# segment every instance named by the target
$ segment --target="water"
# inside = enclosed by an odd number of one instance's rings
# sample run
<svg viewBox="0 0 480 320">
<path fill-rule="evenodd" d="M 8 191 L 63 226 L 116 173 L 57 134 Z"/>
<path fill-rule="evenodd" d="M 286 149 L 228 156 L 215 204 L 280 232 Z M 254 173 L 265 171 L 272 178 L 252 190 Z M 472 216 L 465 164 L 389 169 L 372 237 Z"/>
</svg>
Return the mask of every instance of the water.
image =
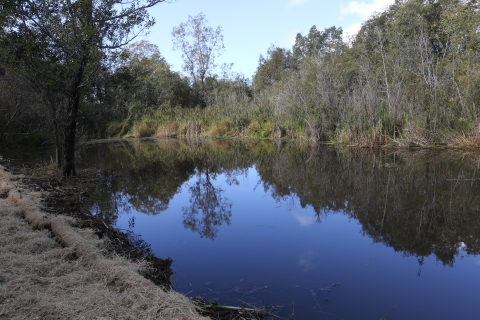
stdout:
<svg viewBox="0 0 480 320">
<path fill-rule="evenodd" d="M 162 140 L 157 142 L 92 145 L 79 154 L 79 166 L 102 168 L 107 184 L 98 188 L 91 210 L 123 229 L 130 229 L 147 241 L 158 256 L 174 258 L 173 284 L 177 290 L 190 296 L 203 296 L 226 305 L 266 306 L 278 316 L 287 319 L 379 319 L 389 312 L 388 319 L 477 319 L 479 314 L 480 260 L 480 199 L 479 154 L 435 152 L 391 152 L 327 147 L 306 149 L 296 145 L 267 142 L 213 142 Z"/>
</svg>

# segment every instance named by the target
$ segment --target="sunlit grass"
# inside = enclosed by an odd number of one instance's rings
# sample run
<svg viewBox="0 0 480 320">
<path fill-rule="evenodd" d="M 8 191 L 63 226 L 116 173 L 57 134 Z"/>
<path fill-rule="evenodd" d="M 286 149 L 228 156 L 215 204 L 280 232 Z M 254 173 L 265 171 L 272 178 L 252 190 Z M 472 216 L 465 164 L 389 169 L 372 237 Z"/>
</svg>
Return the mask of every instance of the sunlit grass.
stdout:
<svg viewBox="0 0 480 320">
<path fill-rule="evenodd" d="M 478 148 L 480 144 L 480 134 L 474 129 L 457 132 L 451 129 L 451 123 L 441 123 L 435 124 L 435 128 L 426 128 L 421 117 L 415 118 L 405 116 L 394 121 L 390 116 L 381 117 L 376 123 L 360 125 L 355 122 L 330 124 L 312 115 L 302 119 L 298 114 L 284 114 L 277 116 L 272 108 L 265 104 L 250 103 L 241 105 L 219 106 L 213 106 L 205 108 L 189 108 L 175 107 L 166 102 L 152 112 L 134 121 L 129 126 L 127 121 L 109 123 L 106 130 L 106 137 L 114 137 L 123 136 L 140 138 L 145 137 L 184 137 L 207 138 L 243 138 L 266 139 L 290 139 L 302 141 L 308 143 L 336 143 L 360 146 L 389 146 L 405 148 L 416 147 L 449 146 L 468 148 Z M 461 124 L 462 128 L 466 129 L 470 126 L 464 120 Z"/>
</svg>

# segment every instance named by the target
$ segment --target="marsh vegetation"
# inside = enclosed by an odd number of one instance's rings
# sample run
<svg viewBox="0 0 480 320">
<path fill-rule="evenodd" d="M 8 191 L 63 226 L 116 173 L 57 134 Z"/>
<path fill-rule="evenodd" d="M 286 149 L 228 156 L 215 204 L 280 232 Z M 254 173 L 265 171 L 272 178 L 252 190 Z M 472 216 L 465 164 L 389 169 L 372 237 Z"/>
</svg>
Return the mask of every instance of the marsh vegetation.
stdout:
<svg viewBox="0 0 480 320">
<path fill-rule="evenodd" d="M 325 141 L 368 146 L 391 145 L 404 147 L 446 145 L 478 148 L 479 123 L 478 108 L 480 103 L 479 46 L 480 41 L 478 1 L 459 1 L 455 0 L 427 1 L 399 1 L 367 20 L 354 38 L 346 39 L 341 28 L 331 27 L 320 31 L 314 25 L 306 35 L 298 34 L 293 48 L 270 47 L 265 55 L 260 57 L 256 72 L 251 79 L 231 71 L 231 65 L 218 66 L 215 59 L 224 51 L 222 27 L 210 27 L 204 14 L 191 17 L 172 31 L 173 44 L 185 60 L 183 73 L 172 70 L 155 45 L 142 41 L 123 46 L 132 39 L 121 14 L 108 18 L 108 12 L 99 7 L 89 11 L 88 6 L 63 4 L 51 9 L 44 0 L 40 6 L 23 6 L 13 1 L 5 4 L 0 21 L 2 42 L 0 68 L 1 141 L 5 143 L 56 144 L 58 153 L 57 162 L 61 163 L 68 149 L 69 158 L 73 158 L 70 139 L 125 136 L 140 137 L 155 136 L 290 138 L 316 143 Z M 41 28 L 34 28 L 35 17 L 45 15 L 44 23 L 68 20 L 71 12 L 87 17 L 93 12 L 92 26 L 79 20 L 74 36 L 70 37 L 59 29 L 51 34 L 44 34 Z M 148 28 L 152 23 L 145 9 L 163 1 L 135 1 L 135 10 L 128 13 L 137 18 L 139 28 Z M 63 65 L 63 60 L 81 40 L 85 40 L 83 53 L 75 49 L 75 60 Z M 99 32 L 104 28 L 116 28 L 112 34 Z M 75 71 L 81 71 L 80 82 L 75 83 Z M 75 122 L 68 118 L 68 114 L 74 114 Z"/>
</svg>

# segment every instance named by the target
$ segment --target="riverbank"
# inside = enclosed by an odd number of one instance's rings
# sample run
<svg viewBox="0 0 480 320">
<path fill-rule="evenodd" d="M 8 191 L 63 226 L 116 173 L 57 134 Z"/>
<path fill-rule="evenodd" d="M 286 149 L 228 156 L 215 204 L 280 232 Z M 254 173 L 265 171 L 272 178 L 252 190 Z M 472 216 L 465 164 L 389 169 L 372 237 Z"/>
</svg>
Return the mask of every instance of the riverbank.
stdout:
<svg viewBox="0 0 480 320">
<path fill-rule="evenodd" d="M 167 104 L 159 107 L 156 111 L 132 121 L 127 120 L 110 122 L 105 132 L 107 138 L 122 137 L 126 138 L 165 137 L 210 138 L 282 139 L 287 140 L 294 140 L 313 145 L 324 143 L 329 143 L 363 147 L 388 147 L 404 149 L 413 148 L 455 148 L 476 149 L 480 148 L 480 128 L 476 122 L 463 123 L 455 128 L 445 124 L 431 125 L 426 125 L 419 119 L 413 119 L 400 125 L 392 126 L 379 120 L 374 124 L 359 128 L 349 124 L 325 125 L 315 118 L 287 117 L 278 117 L 271 108 L 261 108 L 254 106 L 214 108 L 176 108 Z"/>
<path fill-rule="evenodd" d="M 193 302 L 181 294 L 157 286 L 142 276 L 151 265 L 146 261 L 131 262 L 117 255 L 108 253 L 106 236 L 101 239 L 92 229 L 78 228 L 78 219 L 56 214 L 50 214 L 42 210 L 41 199 L 47 191 L 38 191 L 24 183 L 28 179 L 24 176 L 11 174 L 2 165 L 0 168 L 0 252 L 0 318 L 15 319 L 60 319 L 71 318 L 140 319 L 152 318 L 159 319 L 208 319 L 199 315 Z"/>
</svg>

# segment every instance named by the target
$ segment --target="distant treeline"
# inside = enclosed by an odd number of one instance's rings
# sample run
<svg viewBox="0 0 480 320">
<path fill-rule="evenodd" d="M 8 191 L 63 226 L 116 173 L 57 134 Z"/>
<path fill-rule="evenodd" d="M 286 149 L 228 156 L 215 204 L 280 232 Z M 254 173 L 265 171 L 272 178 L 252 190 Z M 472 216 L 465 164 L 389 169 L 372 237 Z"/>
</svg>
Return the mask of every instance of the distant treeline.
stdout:
<svg viewBox="0 0 480 320">
<path fill-rule="evenodd" d="M 186 77 L 172 70 L 156 46 L 144 41 L 133 43 L 117 54 L 105 55 L 87 71 L 89 82 L 82 87 L 82 97 L 77 126 L 80 136 L 93 137 L 132 136 L 181 136 L 290 138 L 313 142 L 338 142 L 360 145 L 374 145 L 421 146 L 446 145 L 478 147 L 480 143 L 480 123 L 478 118 L 480 102 L 480 1 L 440 0 L 397 0 L 391 7 L 367 20 L 354 38 L 345 39 L 341 28 L 331 27 L 322 31 L 313 26 L 307 35 L 298 34 L 293 49 L 270 47 L 266 55 L 260 57 L 258 68 L 252 80 L 231 72 L 227 65 L 222 71 L 203 74 L 204 78 Z M 60 96 L 45 95 L 35 84 L 21 59 L 18 51 L 0 48 L 0 138 L 1 142 L 28 141 L 34 144 L 53 142 L 54 117 L 45 105 L 62 103 Z"/>
</svg>

